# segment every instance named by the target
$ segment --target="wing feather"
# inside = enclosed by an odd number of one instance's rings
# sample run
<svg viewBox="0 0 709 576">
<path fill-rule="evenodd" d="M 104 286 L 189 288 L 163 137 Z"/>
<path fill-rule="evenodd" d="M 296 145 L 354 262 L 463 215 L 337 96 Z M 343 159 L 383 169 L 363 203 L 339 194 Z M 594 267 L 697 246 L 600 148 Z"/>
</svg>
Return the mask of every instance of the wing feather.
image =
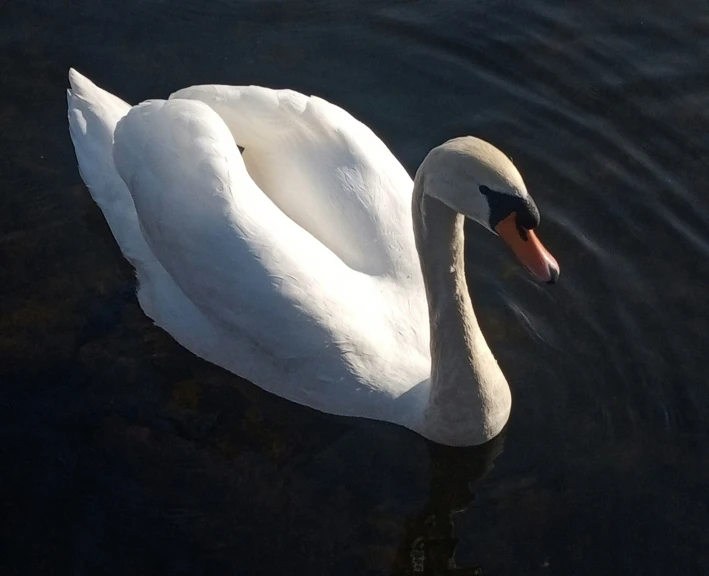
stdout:
<svg viewBox="0 0 709 576">
<path fill-rule="evenodd" d="M 324 244 L 352 269 L 371 275 L 409 276 L 418 267 L 411 223 L 411 196 L 413 184 L 408 174 L 382 141 L 367 127 L 340 108 L 316 97 L 307 97 L 291 90 L 275 90 L 259 87 L 239 87 L 207 85 L 183 89 L 172 95 L 170 99 L 190 99 L 205 102 L 221 116 L 238 144 L 244 148 L 244 162 L 252 178 L 283 212 Z"/>
<path fill-rule="evenodd" d="M 131 192 L 142 232 L 152 251 L 186 296 L 215 324 L 248 333 L 254 341 L 265 344 L 277 357 L 311 358 L 314 352 L 325 359 L 332 344 L 332 360 L 341 362 L 341 347 L 361 348 L 362 342 L 351 343 L 377 323 L 376 304 L 364 316 L 357 304 L 372 287 L 372 279 L 347 267 L 335 254 L 286 216 L 251 180 L 229 130 L 219 116 L 203 102 L 186 100 L 150 101 L 135 107 L 119 122 L 115 132 L 114 161 L 119 173 Z"/>
</svg>

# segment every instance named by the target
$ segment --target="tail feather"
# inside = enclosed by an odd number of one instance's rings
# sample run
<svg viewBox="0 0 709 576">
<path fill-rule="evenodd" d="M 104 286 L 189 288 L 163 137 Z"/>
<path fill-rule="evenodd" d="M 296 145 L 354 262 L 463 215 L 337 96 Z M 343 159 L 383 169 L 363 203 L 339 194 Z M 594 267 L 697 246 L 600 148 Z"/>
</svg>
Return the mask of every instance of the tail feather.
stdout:
<svg viewBox="0 0 709 576">
<path fill-rule="evenodd" d="M 130 110 L 131 106 L 113 95 L 101 89 L 72 68 L 69 72 L 70 88 L 67 92 L 69 125 L 81 175 L 93 198 L 102 211 L 124 255 L 136 269 L 139 284 L 138 299 L 145 313 L 159 325 L 172 333 L 179 332 L 182 325 L 191 326 L 191 331 L 186 335 L 176 339 L 197 353 L 206 357 L 210 349 L 216 347 L 214 330 L 177 286 L 152 253 L 143 235 L 130 191 L 116 170 L 113 158 L 114 134 L 117 124 Z"/>
<path fill-rule="evenodd" d="M 149 249 L 141 233 L 133 200 L 128 189 L 116 170 L 112 156 L 114 132 L 118 121 L 128 113 L 130 105 L 94 84 L 74 69 L 69 70 L 69 80 L 71 87 L 67 92 L 68 114 L 70 133 L 74 146 L 81 176 L 95 201 L 102 211 L 125 257 L 137 268 L 149 257 Z"/>
</svg>

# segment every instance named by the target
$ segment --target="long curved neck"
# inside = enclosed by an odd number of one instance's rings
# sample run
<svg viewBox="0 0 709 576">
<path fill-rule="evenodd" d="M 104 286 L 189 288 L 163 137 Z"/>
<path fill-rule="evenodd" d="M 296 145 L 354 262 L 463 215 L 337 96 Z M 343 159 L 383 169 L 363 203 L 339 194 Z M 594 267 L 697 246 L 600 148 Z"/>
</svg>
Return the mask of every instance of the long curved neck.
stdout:
<svg viewBox="0 0 709 576">
<path fill-rule="evenodd" d="M 481 444 L 498 434 L 504 426 L 509 416 L 511 400 L 509 387 L 481 331 L 471 303 L 464 268 L 464 217 L 440 201 L 426 194 L 424 178 L 419 172 L 415 178 L 412 209 L 414 232 L 428 301 L 430 324 L 431 372 L 431 389 L 423 424 L 428 437 L 445 444 L 456 445 Z"/>
</svg>

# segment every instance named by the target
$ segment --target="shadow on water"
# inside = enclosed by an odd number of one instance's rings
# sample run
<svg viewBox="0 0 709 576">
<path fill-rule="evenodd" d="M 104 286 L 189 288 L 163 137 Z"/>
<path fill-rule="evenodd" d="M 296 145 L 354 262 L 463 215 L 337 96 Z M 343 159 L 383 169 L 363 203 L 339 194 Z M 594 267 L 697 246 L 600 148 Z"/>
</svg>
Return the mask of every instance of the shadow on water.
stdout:
<svg viewBox="0 0 709 576">
<path fill-rule="evenodd" d="M 479 565 L 458 567 L 454 556 L 459 541 L 454 536 L 454 517 L 464 512 L 475 498 L 475 491 L 490 471 L 503 449 L 506 429 L 499 436 L 482 446 L 469 448 L 451 448 L 429 443 L 432 475 L 427 502 L 419 514 L 405 523 L 405 532 L 392 567 L 392 576 L 415 574 L 447 574 L 465 576 L 476 576 L 483 573 Z"/>
</svg>

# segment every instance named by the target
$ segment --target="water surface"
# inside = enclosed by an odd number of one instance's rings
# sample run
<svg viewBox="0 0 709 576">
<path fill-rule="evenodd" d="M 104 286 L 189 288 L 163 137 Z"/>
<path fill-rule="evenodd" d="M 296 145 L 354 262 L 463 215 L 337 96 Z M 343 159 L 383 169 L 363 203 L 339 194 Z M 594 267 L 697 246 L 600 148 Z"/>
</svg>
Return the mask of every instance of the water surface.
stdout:
<svg viewBox="0 0 709 576">
<path fill-rule="evenodd" d="M 709 388 L 707 384 L 709 317 L 709 163 L 709 4 L 697 0 L 593 1 L 244 1 L 83 0 L 76 2 L 31 1 L 0 6 L 0 369 L 0 504 L 4 530 L 3 574 L 511 574 L 709 574 Z M 431 445 L 414 434 L 387 424 L 328 416 L 284 401 L 192 356 L 150 323 L 137 306 L 133 274 L 79 178 L 66 124 L 66 71 L 71 65 L 131 103 L 199 83 L 258 84 L 317 94 L 349 110 L 379 134 L 412 174 L 430 147 L 467 132 L 488 139 L 514 158 L 543 214 L 540 236 L 562 265 L 562 281 L 553 288 L 536 286 L 492 236 L 470 225 L 467 240 L 468 275 L 481 324 L 514 392 L 514 410 L 505 437 L 482 449 L 452 450 Z"/>
</svg>

